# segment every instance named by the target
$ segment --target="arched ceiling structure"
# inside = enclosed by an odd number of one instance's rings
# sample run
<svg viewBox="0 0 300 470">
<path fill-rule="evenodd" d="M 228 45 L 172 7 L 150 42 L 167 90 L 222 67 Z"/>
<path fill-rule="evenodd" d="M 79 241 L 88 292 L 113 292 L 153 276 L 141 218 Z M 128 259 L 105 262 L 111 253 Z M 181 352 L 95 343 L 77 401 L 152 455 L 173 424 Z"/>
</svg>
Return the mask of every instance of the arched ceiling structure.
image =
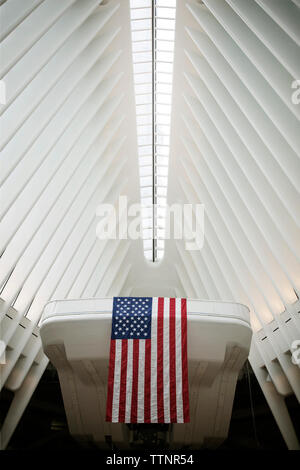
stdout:
<svg viewBox="0 0 300 470">
<path fill-rule="evenodd" d="M 300 106 L 292 97 L 297 91 L 293 83 L 300 76 L 299 35 L 300 5 L 298 0 L 231 0 L 177 1 L 167 203 L 205 204 L 204 244 L 202 250 L 186 251 L 183 240 L 166 240 L 162 260 L 154 264 L 145 259 L 142 240 L 101 240 L 97 238 L 97 206 L 104 203 L 118 205 L 119 196 L 126 195 L 130 204 L 140 202 L 140 179 L 132 51 L 130 5 L 128 0 L 6 0 L 0 6 L 1 36 L 1 79 L 5 86 L 5 101 L 1 105 L 1 208 L 0 284 L 2 344 L 1 385 L 15 394 L 2 426 L 2 447 L 6 446 L 47 365 L 39 336 L 39 323 L 45 303 L 52 299 L 137 295 L 181 296 L 242 302 L 250 308 L 253 334 L 250 362 L 288 446 L 295 447 L 297 439 L 283 398 L 291 394 L 300 399 L 300 367 L 292 360 L 293 342 L 300 338 L 299 202 Z M 140 0 L 146 7 L 151 1 Z"/>
</svg>

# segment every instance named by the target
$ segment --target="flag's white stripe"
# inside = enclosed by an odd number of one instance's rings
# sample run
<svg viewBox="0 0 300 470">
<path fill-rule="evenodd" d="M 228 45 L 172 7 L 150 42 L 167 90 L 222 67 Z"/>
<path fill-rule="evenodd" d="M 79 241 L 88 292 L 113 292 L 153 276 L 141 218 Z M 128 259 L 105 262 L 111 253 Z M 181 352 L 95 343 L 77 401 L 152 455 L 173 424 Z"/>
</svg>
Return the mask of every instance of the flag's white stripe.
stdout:
<svg viewBox="0 0 300 470">
<path fill-rule="evenodd" d="M 153 423 L 157 422 L 157 322 L 158 302 L 158 298 L 154 297 L 152 300 L 152 312 L 151 335 L 151 392 L 150 415 L 150 419 Z"/>
<path fill-rule="evenodd" d="M 133 359 L 133 340 L 129 339 L 128 342 L 128 351 L 127 368 L 126 389 L 126 399 L 125 418 L 125 422 L 130 422 L 131 414 L 131 408 L 132 386 L 132 381 Z"/>
<path fill-rule="evenodd" d="M 138 378 L 138 389 L 137 412 L 137 420 L 140 424 L 144 422 L 144 390 L 145 368 L 145 340 L 140 340 L 139 343 L 139 355 Z"/>
<path fill-rule="evenodd" d="M 170 355 L 169 348 L 169 321 L 170 299 L 168 298 L 164 298 L 164 307 L 163 330 L 163 380 L 164 384 L 163 388 L 164 392 L 163 391 L 164 399 L 164 420 L 166 423 L 170 422 L 170 368 L 169 353 Z"/>
<path fill-rule="evenodd" d="M 112 422 L 118 422 L 119 414 L 119 407 L 120 387 L 121 365 L 122 340 L 114 340 L 116 341 L 115 352 L 115 361 L 114 382 L 113 393 L 112 416 Z"/>
<path fill-rule="evenodd" d="M 181 299 L 176 297 L 176 306 L 175 329 L 175 334 L 176 356 L 176 396 L 177 418 L 177 422 L 184 422 L 183 410 L 182 389 L 182 366 L 181 343 Z"/>
</svg>

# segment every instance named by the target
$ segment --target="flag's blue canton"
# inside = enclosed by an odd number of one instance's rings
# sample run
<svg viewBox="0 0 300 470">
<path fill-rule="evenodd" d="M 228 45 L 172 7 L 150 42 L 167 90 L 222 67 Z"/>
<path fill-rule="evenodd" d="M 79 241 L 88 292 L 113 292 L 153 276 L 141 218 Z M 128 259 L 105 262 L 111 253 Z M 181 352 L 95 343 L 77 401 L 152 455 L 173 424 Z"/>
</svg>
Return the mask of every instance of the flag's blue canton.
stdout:
<svg viewBox="0 0 300 470">
<path fill-rule="evenodd" d="M 152 303 L 152 297 L 114 297 L 113 304 L 112 331 L 112 339 L 151 339 L 151 325 Z"/>
</svg>

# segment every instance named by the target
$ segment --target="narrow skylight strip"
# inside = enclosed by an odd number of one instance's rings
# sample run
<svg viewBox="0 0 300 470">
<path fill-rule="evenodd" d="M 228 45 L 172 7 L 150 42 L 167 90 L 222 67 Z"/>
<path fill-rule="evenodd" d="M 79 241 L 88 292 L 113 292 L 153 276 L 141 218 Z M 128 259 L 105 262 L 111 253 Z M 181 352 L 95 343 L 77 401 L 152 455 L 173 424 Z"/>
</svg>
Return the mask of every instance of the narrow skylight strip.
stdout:
<svg viewBox="0 0 300 470">
<path fill-rule="evenodd" d="M 173 61 L 176 11 L 176 0 L 130 0 L 132 40 L 133 68 L 136 104 L 137 136 L 140 176 L 141 205 L 145 207 L 142 212 L 142 221 L 144 254 L 147 259 L 153 261 L 160 260 L 164 255 L 165 217 L 168 177 L 170 126 L 171 117 Z"/>
</svg>

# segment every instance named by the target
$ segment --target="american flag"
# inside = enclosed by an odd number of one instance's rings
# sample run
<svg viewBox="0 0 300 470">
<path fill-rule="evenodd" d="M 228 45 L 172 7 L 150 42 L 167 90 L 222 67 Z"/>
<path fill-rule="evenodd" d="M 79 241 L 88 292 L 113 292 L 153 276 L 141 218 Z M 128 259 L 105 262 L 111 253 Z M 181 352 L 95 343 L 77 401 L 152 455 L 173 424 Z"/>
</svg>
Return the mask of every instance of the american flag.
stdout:
<svg viewBox="0 0 300 470">
<path fill-rule="evenodd" d="M 187 361 L 187 322 L 186 299 L 175 298 L 127 297 L 114 297 L 113 302 L 113 309 L 109 367 L 106 421 L 113 422 L 138 423 L 184 423 L 189 422 L 188 368 Z"/>
</svg>

